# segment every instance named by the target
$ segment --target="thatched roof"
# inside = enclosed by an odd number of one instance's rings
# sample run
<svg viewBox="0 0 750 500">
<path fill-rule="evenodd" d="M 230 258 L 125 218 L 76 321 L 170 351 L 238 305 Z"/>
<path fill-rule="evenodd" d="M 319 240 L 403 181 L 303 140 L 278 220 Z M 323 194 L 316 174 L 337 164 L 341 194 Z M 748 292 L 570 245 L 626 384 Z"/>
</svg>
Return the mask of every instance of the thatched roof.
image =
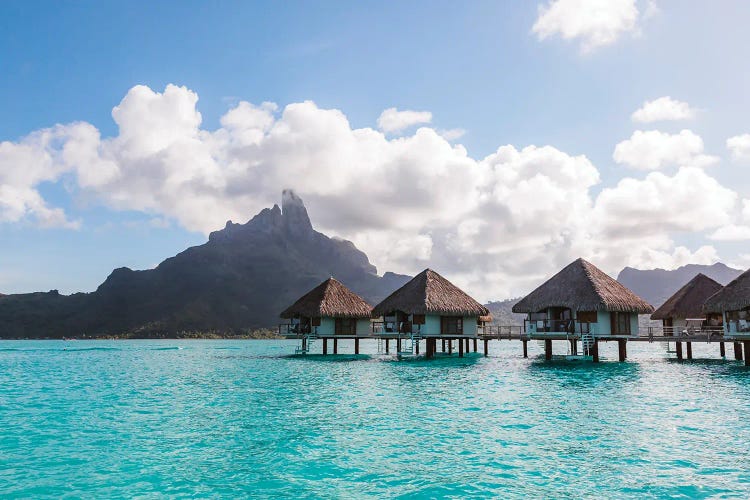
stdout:
<svg viewBox="0 0 750 500">
<path fill-rule="evenodd" d="M 700 318 L 704 315 L 703 310 L 703 305 L 706 300 L 722 288 L 722 285 L 704 274 L 700 273 L 691 280 L 673 295 L 660 307 L 651 315 L 651 319 L 656 320 L 662 320 L 672 318 Z"/>
<path fill-rule="evenodd" d="M 389 296 L 374 308 L 373 316 L 381 316 L 395 311 L 399 311 L 409 314 L 433 314 L 467 316 L 484 316 L 489 315 L 489 310 L 436 272 L 430 269 L 426 269 Z"/>
<path fill-rule="evenodd" d="M 705 313 L 717 313 L 725 311 L 729 311 L 740 310 L 750 306 L 750 270 L 743 273 L 734 280 L 706 300 L 703 309 Z"/>
<path fill-rule="evenodd" d="M 652 306 L 592 264 L 580 258 L 567 266 L 512 307 L 512 312 L 517 313 L 528 313 L 539 312 L 551 307 L 564 307 L 576 311 L 590 311 L 599 310 L 640 313 L 652 313 L 654 310 Z"/>
<path fill-rule="evenodd" d="M 290 318 L 295 316 L 314 317 L 324 317 L 370 318 L 372 307 L 363 299 L 334 278 L 329 278 L 299 299 L 291 306 L 281 313 L 281 318 Z"/>
</svg>

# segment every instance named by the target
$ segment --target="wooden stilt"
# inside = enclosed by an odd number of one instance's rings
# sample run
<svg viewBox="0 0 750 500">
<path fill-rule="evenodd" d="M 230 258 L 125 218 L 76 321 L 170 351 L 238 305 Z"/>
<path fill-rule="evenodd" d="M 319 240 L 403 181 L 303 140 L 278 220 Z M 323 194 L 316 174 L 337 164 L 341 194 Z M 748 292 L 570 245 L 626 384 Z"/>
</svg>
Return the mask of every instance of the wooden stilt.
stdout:
<svg viewBox="0 0 750 500">
<path fill-rule="evenodd" d="M 683 359 L 682 344 L 681 342 L 676 342 L 676 355 L 678 360 L 682 360 Z"/>
<path fill-rule="evenodd" d="M 355 338 L 355 354 L 357 354 L 357 356 L 360 352 L 359 345 L 359 338 Z"/>
<path fill-rule="evenodd" d="M 431 339 L 427 338 L 429 339 L 426 339 L 425 352 L 425 357 L 426 359 L 430 359 L 431 357 Z"/>
<path fill-rule="evenodd" d="M 333 341 L 333 354 L 337 354 L 338 350 L 338 339 L 334 338 Z"/>
<path fill-rule="evenodd" d="M 523 346 L 523 356 L 524 358 L 528 358 L 528 342 L 527 340 L 523 340 L 522 342 Z"/>
<path fill-rule="evenodd" d="M 420 343 L 417 339 L 417 341 L 415 345 L 415 354 L 418 355 L 419 355 L 420 351 Z"/>
<path fill-rule="evenodd" d="M 386 338 L 385 341 L 385 353 L 388 354 L 389 354 L 389 339 Z"/>
<path fill-rule="evenodd" d="M 484 352 L 484 356 L 487 357 L 488 355 L 488 339 L 484 339 L 483 342 Z"/>
<path fill-rule="evenodd" d="M 550 339 L 545 339 L 545 360 L 549 361 L 550 360 L 552 359 L 552 340 Z"/>
<path fill-rule="evenodd" d="M 453 341 L 452 339 L 448 339 L 448 351 L 449 355 L 452 355 L 453 351 Z"/>
<path fill-rule="evenodd" d="M 686 356 L 688 360 L 692 360 L 692 342 L 686 342 Z"/>
<path fill-rule="evenodd" d="M 733 342 L 735 360 L 742 360 L 742 352 L 741 347 L 739 342 Z"/>
<path fill-rule="evenodd" d="M 473 340 L 473 352 L 475 352 L 476 353 L 478 349 L 477 348 L 477 340 L 475 337 Z"/>
<path fill-rule="evenodd" d="M 577 355 L 577 340 L 573 339 L 570 339 L 570 344 L 571 354 L 573 355 Z"/>
<path fill-rule="evenodd" d="M 445 339 L 441 339 L 442 343 L 442 352 L 445 353 L 446 351 L 446 341 Z"/>
<path fill-rule="evenodd" d="M 750 366 L 750 341 L 746 340 L 742 342 L 744 346 L 745 366 Z"/>
<path fill-rule="evenodd" d="M 463 357 L 464 353 L 464 344 L 463 339 L 458 339 L 459 353 L 459 357 Z"/>
<path fill-rule="evenodd" d="M 725 347 L 724 342 L 719 342 L 720 348 L 720 356 L 724 359 L 726 355 L 725 351 Z"/>
<path fill-rule="evenodd" d="M 618 339 L 618 349 L 619 359 L 620 363 L 625 361 L 627 356 L 626 349 L 626 340 L 622 339 Z"/>
<path fill-rule="evenodd" d="M 307 342 L 306 338 L 303 337 L 302 342 L 302 350 L 305 351 L 307 350 Z"/>
<path fill-rule="evenodd" d="M 466 338 L 468 339 L 465 339 L 465 352 L 468 354 L 470 351 L 470 339 Z"/>
<path fill-rule="evenodd" d="M 401 339 L 399 338 L 397 338 L 397 346 L 396 344 L 397 349 L 397 353 L 400 353 L 402 351 L 401 346 Z"/>
<path fill-rule="evenodd" d="M 591 349 L 593 360 L 594 363 L 598 363 L 600 362 L 599 353 L 599 341 L 595 339 Z"/>
<path fill-rule="evenodd" d="M 322 350 L 323 355 L 327 355 L 327 340 L 328 339 L 324 338 L 322 340 Z"/>
</svg>

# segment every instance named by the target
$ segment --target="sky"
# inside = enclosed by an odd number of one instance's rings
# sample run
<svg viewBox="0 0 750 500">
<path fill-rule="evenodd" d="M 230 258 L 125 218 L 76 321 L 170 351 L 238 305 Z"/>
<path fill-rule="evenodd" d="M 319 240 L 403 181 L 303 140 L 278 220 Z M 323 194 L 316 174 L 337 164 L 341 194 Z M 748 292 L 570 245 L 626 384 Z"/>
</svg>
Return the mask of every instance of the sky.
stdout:
<svg viewBox="0 0 750 500">
<path fill-rule="evenodd" d="M 353 241 L 379 270 L 415 274 L 429 265 L 483 301 L 521 296 L 575 258 L 584 257 L 614 276 L 625 266 L 672 269 L 688 263 L 708 264 L 720 261 L 739 268 L 750 268 L 750 99 L 750 73 L 745 48 L 750 45 L 750 12 L 745 1 L 637 0 L 575 0 L 440 2 L 49 2 L 5 0 L 0 9 L 0 294 L 56 289 L 64 293 L 94 290 L 114 268 L 148 269 L 189 246 L 201 244 L 227 221 L 245 222 L 263 208 L 280 202 L 282 189 L 293 188 L 304 201 L 317 230 Z"/>
</svg>

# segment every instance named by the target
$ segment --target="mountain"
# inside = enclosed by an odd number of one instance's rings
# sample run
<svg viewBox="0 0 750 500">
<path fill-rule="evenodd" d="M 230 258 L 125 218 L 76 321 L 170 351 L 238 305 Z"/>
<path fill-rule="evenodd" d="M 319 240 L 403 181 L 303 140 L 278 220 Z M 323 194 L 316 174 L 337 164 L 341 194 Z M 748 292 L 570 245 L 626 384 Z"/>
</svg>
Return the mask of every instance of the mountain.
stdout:
<svg viewBox="0 0 750 500">
<path fill-rule="evenodd" d="M 721 263 L 710 265 L 701 265 L 689 264 L 673 270 L 656 269 L 650 270 L 640 270 L 628 267 L 624 268 L 618 275 L 617 280 L 638 295 L 657 308 L 678 290 L 698 274 L 702 273 L 723 285 L 727 284 L 741 274 L 744 271 L 731 268 Z"/>
<path fill-rule="evenodd" d="M 7 338 L 117 335 L 135 332 L 144 336 L 170 336 L 186 331 L 210 331 L 222 333 L 235 333 L 251 329 L 273 327 L 279 322 L 278 314 L 301 295 L 332 275 L 374 305 L 406 282 L 411 277 L 387 272 L 381 277 L 366 255 L 348 241 L 332 238 L 314 230 L 302 200 L 288 189 L 282 193 L 282 205 L 263 210 L 245 224 L 226 223 L 225 228 L 211 233 L 205 244 L 189 248 L 150 270 L 136 271 L 126 268 L 115 269 L 94 292 L 64 296 L 54 290 L 46 293 L 17 294 L 0 297 L 0 338 Z"/>
</svg>

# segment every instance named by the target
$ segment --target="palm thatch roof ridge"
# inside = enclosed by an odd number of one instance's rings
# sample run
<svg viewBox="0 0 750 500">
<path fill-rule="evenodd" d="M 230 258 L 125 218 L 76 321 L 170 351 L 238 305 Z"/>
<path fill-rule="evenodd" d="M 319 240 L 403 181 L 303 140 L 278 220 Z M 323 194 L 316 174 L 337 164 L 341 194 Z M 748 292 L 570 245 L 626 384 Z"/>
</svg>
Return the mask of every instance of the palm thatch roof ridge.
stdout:
<svg viewBox="0 0 750 500">
<path fill-rule="evenodd" d="M 370 318 L 372 307 L 361 297 L 349 289 L 335 278 L 331 277 L 314 288 L 281 313 L 280 318 L 291 318 L 295 316 L 314 317 Z"/>
<path fill-rule="evenodd" d="M 726 311 L 740 310 L 750 306 L 750 270 L 747 270 L 720 290 L 706 300 L 702 311 L 708 313 L 716 313 Z"/>
<path fill-rule="evenodd" d="M 564 307 L 576 311 L 587 311 L 602 310 L 645 314 L 654 312 L 653 307 L 624 286 L 592 264 L 580 258 L 567 266 L 514 305 L 512 309 L 513 313 L 530 313 L 539 312 L 551 307 Z"/>
<path fill-rule="evenodd" d="M 433 314 L 465 316 L 488 316 L 490 313 L 488 309 L 436 272 L 430 269 L 425 269 L 408 282 L 373 308 L 373 316 L 378 317 L 395 311 L 399 311 L 409 314 Z"/>
<path fill-rule="evenodd" d="M 707 299 L 723 288 L 722 285 L 704 274 L 699 272 L 695 277 L 682 287 L 651 315 L 651 319 L 656 320 L 662 320 L 670 318 L 699 318 L 703 316 L 703 306 Z"/>
</svg>

